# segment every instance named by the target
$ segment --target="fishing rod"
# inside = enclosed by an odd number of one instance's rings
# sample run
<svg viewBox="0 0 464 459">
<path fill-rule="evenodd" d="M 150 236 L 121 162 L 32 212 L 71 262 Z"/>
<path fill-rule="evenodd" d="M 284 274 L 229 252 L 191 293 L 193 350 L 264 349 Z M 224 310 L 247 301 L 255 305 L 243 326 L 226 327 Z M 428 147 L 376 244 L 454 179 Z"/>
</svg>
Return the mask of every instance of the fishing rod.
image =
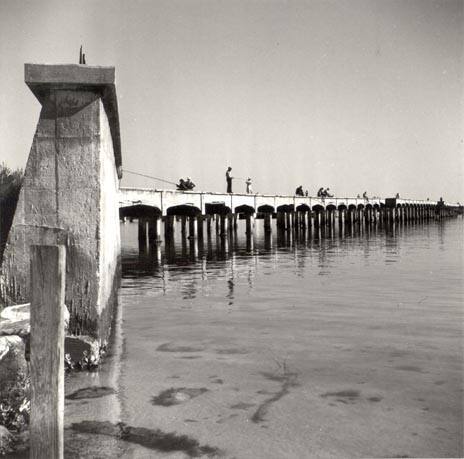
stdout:
<svg viewBox="0 0 464 459">
<path fill-rule="evenodd" d="M 147 178 L 153 179 L 156 180 L 170 184 L 175 185 L 177 185 L 177 183 L 173 182 L 160 178 L 157 177 L 144 174 L 143 174 L 125 169 L 123 169 L 123 172 L 129 173 L 135 175 L 141 176 Z"/>
</svg>

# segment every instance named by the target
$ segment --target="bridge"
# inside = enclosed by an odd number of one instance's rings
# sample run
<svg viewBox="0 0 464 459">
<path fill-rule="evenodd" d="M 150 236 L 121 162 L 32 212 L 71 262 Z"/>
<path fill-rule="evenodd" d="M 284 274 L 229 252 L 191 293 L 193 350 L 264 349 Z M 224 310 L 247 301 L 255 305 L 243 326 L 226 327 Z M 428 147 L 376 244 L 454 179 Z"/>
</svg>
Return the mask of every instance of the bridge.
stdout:
<svg viewBox="0 0 464 459">
<path fill-rule="evenodd" d="M 272 217 L 277 220 L 277 230 L 289 230 L 301 228 L 333 228 L 356 224 L 363 224 L 367 225 L 381 223 L 397 224 L 409 221 L 423 221 L 437 219 L 456 214 L 460 208 L 458 204 L 447 203 L 443 201 L 433 202 L 426 200 L 416 200 L 396 198 L 387 198 L 315 197 L 307 197 L 284 195 L 246 194 L 164 190 L 125 187 L 119 189 L 118 197 L 121 219 L 136 218 L 139 222 L 139 243 L 144 245 L 147 240 L 156 241 L 161 237 L 161 222 L 164 222 L 164 234 L 166 238 L 172 237 L 174 230 L 174 217 L 180 217 L 184 233 L 187 219 L 189 223 L 189 237 L 194 238 L 202 234 L 202 225 L 205 220 L 210 232 L 211 216 L 219 221 L 220 234 L 225 235 L 230 228 L 237 228 L 237 217 L 246 219 L 246 233 L 251 234 L 254 228 L 255 218 L 263 218 L 266 232 L 272 231 Z"/>
</svg>

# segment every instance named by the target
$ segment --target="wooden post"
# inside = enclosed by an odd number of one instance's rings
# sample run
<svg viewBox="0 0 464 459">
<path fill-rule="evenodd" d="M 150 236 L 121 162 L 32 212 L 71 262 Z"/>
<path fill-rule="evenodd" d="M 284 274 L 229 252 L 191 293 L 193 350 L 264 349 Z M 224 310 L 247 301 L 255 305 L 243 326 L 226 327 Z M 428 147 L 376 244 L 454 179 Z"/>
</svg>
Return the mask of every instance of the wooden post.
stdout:
<svg viewBox="0 0 464 459">
<path fill-rule="evenodd" d="M 31 356 L 31 408 L 30 431 L 30 457 L 34 459 L 51 458 L 56 459 L 63 458 L 64 379 L 64 313 L 66 258 L 64 246 L 52 245 L 32 245 L 31 250 L 31 299 L 30 318 L 31 330 L 30 334 Z"/>
</svg>

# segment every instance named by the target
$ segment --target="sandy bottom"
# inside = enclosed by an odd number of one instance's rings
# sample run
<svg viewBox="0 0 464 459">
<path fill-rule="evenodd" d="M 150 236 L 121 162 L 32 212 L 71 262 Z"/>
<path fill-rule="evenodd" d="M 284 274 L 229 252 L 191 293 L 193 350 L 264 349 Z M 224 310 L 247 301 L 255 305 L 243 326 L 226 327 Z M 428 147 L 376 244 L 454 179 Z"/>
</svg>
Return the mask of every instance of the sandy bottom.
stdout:
<svg viewBox="0 0 464 459">
<path fill-rule="evenodd" d="M 249 458 L 354 457 L 460 457 L 462 453 L 462 371 L 459 324 L 449 318 L 425 323 L 415 309 L 378 309 L 368 316 L 352 309 L 323 312 L 308 308 L 297 310 L 290 305 L 264 310 L 237 308 L 233 311 L 217 310 L 206 303 L 202 309 L 177 308 L 172 305 L 158 306 L 150 319 L 146 321 L 146 306 L 131 298 L 131 314 L 124 319 L 124 343 L 98 374 L 73 376 L 67 386 L 66 416 L 68 457 L 182 457 L 197 456 Z M 80 397 L 78 390 L 87 387 L 101 388 L 82 392 Z"/>
</svg>

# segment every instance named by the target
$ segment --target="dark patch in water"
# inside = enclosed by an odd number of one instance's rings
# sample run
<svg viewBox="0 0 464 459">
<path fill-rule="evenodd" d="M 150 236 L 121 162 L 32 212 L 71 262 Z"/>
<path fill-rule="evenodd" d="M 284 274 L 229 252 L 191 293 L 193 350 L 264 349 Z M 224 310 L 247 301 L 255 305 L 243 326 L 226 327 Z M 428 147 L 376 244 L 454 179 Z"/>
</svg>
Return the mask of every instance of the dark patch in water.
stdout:
<svg viewBox="0 0 464 459">
<path fill-rule="evenodd" d="M 406 371 L 422 373 L 423 372 L 421 368 L 416 366 L 404 365 L 400 366 L 393 367 L 396 369 Z"/>
<path fill-rule="evenodd" d="M 171 452 L 180 451 L 185 453 L 191 457 L 198 457 L 202 455 L 212 456 L 221 454 L 220 449 L 207 445 L 200 445 L 198 441 L 185 435 L 178 435 L 172 432 L 167 433 L 158 429 L 154 430 L 146 428 L 130 426 L 124 423 L 113 424 L 107 421 L 103 422 L 95 421 L 81 421 L 83 422 L 71 424 L 71 429 L 77 432 L 110 436 L 124 441 L 137 444 L 150 449 L 165 452 Z"/>
<path fill-rule="evenodd" d="M 445 384 L 445 381 L 439 380 L 441 381 L 437 381 L 433 384 L 437 385 L 441 385 Z"/>
<path fill-rule="evenodd" d="M 195 423 L 199 421 L 192 419 L 185 419 L 184 422 Z"/>
<path fill-rule="evenodd" d="M 410 353 L 408 351 L 400 350 L 394 350 L 396 351 L 392 351 L 390 354 L 391 357 L 403 357 Z"/>
<path fill-rule="evenodd" d="M 218 349 L 217 348 L 216 353 L 223 355 L 223 354 L 227 355 L 242 354 L 247 354 L 249 351 L 245 349 L 234 348 L 231 348 L 227 349 Z"/>
<path fill-rule="evenodd" d="M 396 458 L 408 458 L 411 456 L 405 455 L 396 455 L 392 457 Z"/>
<path fill-rule="evenodd" d="M 247 409 L 252 407 L 256 405 L 249 403 L 240 402 L 238 403 L 230 406 L 231 409 L 247 410 Z"/>
<path fill-rule="evenodd" d="M 227 421 L 228 420 L 238 416 L 238 414 L 232 414 L 224 418 L 217 420 L 216 423 L 221 424 Z"/>
<path fill-rule="evenodd" d="M 252 422 L 256 423 L 263 422 L 265 419 L 264 418 L 271 404 L 276 402 L 289 393 L 291 387 L 297 387 L 297 373 L 288 373 L 284 365 L 283 370 L 284 370 L 282 375 L 277 375 L 277 374 L 265 372 L 261 374 L 271 381 L 276 381 L 282 383 L 280 390 L 271 397 L 262 402 L 251 418 Z"/>
<path fill-rule="evenodd" d="M 383 398 L 384 397 L 376 396 L 371 396 L 373 397 L 368 397 L 368 401 L 373 402 L 380 402 Z"/>
<path fill-rule="evenodd" d="M 337 401 L 344 403 L 352 403 L 357 399 L 358 399 L 360 395 L 360 391 L 356 390 L 348 389 L 349 390 L 344 390 L 336 392 L 328 392 L 320 395 L 324 398 L 331 397 L 335 397 Z"/>
<path fill-rule="evenodd" d="M 173 375 L 167 378 L 168 379 L 178 379 L 182 378 L 178 375 Z"/>
<path fill-rule="evenodd" d="M 188 360 L 195 359 L 199 359 L 203 357 L 200 356 L 182 356 L 178 358 L 183 359 L 190 359 Z"/>
<path fill-rule="evenodd" d="M 255 393 L 263 395 L 270 395 L 274 393 L 267 390 L 259 390 Z"/>
<path fill-rule="evenodd" d="M 177 405 L 188 401 L 208 391 L 208 389 L 204 388 L 183 388 L 171 388 L 163 391 L 156 396 L 152 397 L 151 402 L 155 405 L 168 407 L 173 405 Z"/>
<path fill-rule="evenodd" d="M 429 411 L 429 407 L 424 407 L 423 406 L 422 411 Z"/>
<path fill-rule="evenodd" d="M 212 383 L 218 384 L 222 384 L 225 382 L 222 379 L 218 378 L 213 380 L 212 379 Z"/>
<path fill-rule="evenodd" d="M 164 352 L 181 352 L 185 353 L 192 352 L 199 352 L 204 350 L 205 349 L 200 347 L 186 346 L 180 346 L 182 345 L 177 346 L 169 342 L 158 346 L 157 351 Z"/>
<path fill-rule="evenodd" d="M 72 393 L 64 397 L 69 400 L 74 400 L 89 399 L 98 398 L 113 394 L 116 392 L 113 388 L 104 386 L 92 386 L 80 389 L 79 389 Z"/>
</svg>

